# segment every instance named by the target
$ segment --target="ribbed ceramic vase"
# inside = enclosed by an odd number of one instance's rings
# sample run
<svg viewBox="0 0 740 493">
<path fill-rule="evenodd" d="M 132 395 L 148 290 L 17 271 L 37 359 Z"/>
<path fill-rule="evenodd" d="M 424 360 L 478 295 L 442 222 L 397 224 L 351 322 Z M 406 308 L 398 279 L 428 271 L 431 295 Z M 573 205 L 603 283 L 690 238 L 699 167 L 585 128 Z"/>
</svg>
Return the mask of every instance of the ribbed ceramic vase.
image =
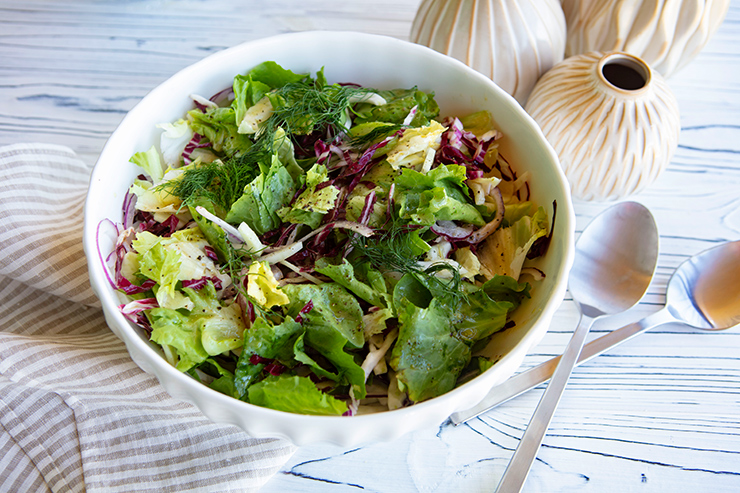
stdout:
<svg viewBox="0 0 740 493">
<path fill-rule="evenodd" d="M 638 192 L 654 182 L 667 166 L 677 146 L 680 130 L 680 116 L 676 99 L 662 76 L 637 57 L 621 52 L 593 52 L 567 58 L 544 75 L 535 86 L 524 109 L 537 121 L 559 156 L 564 171 L 570 183 L 573 197 L 582 200 L 613 201 Z"/>
<path fill-rule="evenodd" d="M 566 29 L 565 18 L 559 0 L 423 0 L 419 7 L 411 29 L 410 41 L 424 45 L 461 61 L 490 78 L 523 105 L 539 77 L 564 58 Z"/>
<path fill-rule="evenodd" d="M 592 51 L 624 51 L 639 57 L 667 78 L 690 62 L 704 47 L 723 21 L 729 7 L 730 0 L 561 0 L 567 23 L 568 30 L 565 54 L 569 56 Z"/>
</svg>

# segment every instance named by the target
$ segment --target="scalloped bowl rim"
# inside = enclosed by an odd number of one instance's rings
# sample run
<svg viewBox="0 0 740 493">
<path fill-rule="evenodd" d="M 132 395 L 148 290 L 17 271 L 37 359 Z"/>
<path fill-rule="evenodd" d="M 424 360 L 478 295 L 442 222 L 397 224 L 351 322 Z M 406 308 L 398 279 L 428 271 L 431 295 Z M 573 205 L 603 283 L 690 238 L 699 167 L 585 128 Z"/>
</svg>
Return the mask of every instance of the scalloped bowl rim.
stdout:
<svg viewBox="0 0 740 493">
<path fill-rule="evenodd" d="M 487 78 L 460 62 L 423 46 L 385 36 L 341 31 L 308 31 L 279 35 L 247 42 L 213 54 L 181 70 L 151 91 L 127 114 L 108 140 L 92 172 L 84 213 L 84 245 L 93 289 L 101 301 L 108 326 L 125 344 L 133 360 L 145 371 L 155 376 L 171 396 L 193 403 L 214 422 L 234 424 L 256 438 L 283 437 L 298 445 L 322 441 L 346 446 L 375 441 L 388 441 L 419 428 L 439 425 L 453 412 L 473 406 L 493 387 L 511 376 L 521 364 L 527 352 L 541 340 L 563 299 L 567 286 L 567 277 L 574 258 L 574 212 L 567 181 L 560 168 L 557 156 L 537 125 L 513 98 Z M 154 115 L 167 113 L 170 107 L 163 104 L 177 94 L 182 98 L 184 88 L 207 85 L 214 70 L 223 79 L 230 68 L 241 67 L 231 73 L 231 77 L 265 60 L 274 60 L 295 71 L 301 71 L 283 60 L 309 60 L 312 73 L 324 66 L 331 82 L 331 73 L 351 70 L 332 61 L 332 55 L 323 57 L 315 53 L 330 47 L 334 49 L 334 54 L 351 65 L 355 53 L 363 59 L 350 69 L 359 76 L 356 81 L 369 85 L 365 80 L 376 66 L 396 67 L 399 59 L 418 70 L 436 74 L 434 80 L 452 77 L 486 91 L 483 101 L 502 105 L 502 111 L 514 115 L 516 128 L 536 141 L 540 158 L 545 160 L 553 176 L 549 183 L 540 185 L 550 187 L 557 198 L 557 217 L 559 260 L 547 273 L 548 278 L 554 278 L 550 295 L 532 316 L 526 334 L 488 371 L 442 396 L 402 409 L 351 417 L 338 417 L 299 415 L 255 406 L 221 394 L 197 382 L 168 364 L 157 350 L 117 309 L 122 299 L 109 285 L 101 260 L 101 239 L 112 247 L 110 235 L 98 231 L 105 228 L 105 219 L 118 219 L 120 215 L 108 214 L 113 199 L 120 201 L 125 179 L 110 178 L 112 171 L 126 170 L 127 176 L 134 176 L 127 159 L 138 150 L 146 150 L 146 142 L 154 142 L 154 132 L 140 122 L 153 122 Z M 395 87 L 393 80 L 403 78 L 396 69 L 382 75 L 389 88 Z M 119 184 L 112 191 L 107 189 L 111 182 Z M 166 116 L 156 122 L 170 121 L 175 118 Z M 425 82 L 420 80 L 416 85 L 425 90 Z"/>
</svg>

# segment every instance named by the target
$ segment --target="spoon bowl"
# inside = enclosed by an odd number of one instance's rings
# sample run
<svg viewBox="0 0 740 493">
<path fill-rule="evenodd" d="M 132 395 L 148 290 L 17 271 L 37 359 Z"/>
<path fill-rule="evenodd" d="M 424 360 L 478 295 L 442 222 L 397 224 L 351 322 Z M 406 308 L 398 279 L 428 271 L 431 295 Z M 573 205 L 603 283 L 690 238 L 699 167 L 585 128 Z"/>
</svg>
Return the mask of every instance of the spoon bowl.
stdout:
<svg viewBox="0 0 740 493">
<path fill-rule="evenodd" d="M 622 312 L 636 304 L 643 296 L 651 281 L 657 260 L 659 238 L 653 217 L 646 207 L 634 202 L 625 202 L 605 210 L 590 223 L 577 240 L 574 263 L 569 276 L 569 290 L 583 315 L 593 318 Z"/>
<path fill-rule="evenodd" d="M 704 251 L 681 264 L 669 281 L 666 295 L 667 299 L 666 308 L 676 321 L 696 328 L 708 330 L 723 330 L 740 324 L 740 240 L 722 244 Z"/>
</svg>

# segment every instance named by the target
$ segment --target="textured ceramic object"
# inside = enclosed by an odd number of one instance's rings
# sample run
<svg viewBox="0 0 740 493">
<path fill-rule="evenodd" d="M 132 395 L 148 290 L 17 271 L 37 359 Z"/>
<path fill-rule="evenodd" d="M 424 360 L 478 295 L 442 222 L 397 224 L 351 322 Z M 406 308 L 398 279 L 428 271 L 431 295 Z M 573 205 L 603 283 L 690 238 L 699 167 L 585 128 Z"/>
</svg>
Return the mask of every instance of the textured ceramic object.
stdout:
<svg viewBox="0 0 740 493">
<path fill-rule="evenodd" d="M 686 65 L 700 52 L 723 21 L 729 7 L 730 0 L 561 0 L 567 23 L 568 31 L 565 53 L 569 56 L 594 51 L 623 51 L 639 57 L 667 78 Z"/>
<path fill-rule="evenodd" d="M 348 446 L 380 440 L 392 440 L 408 432 L 441 424 L 453 412 L 473 406 L 494 386 L 501 383 L 517 371 L 529 350 L 542 339 L 565 295 L 568 273 L 573 262 L 575 218 L 567 181 L 558 163 L 557 156 L 532 118 L 514 100 L 489 79 L 456 60 L 419 45 L 384 36 L 343 32 L 301 32 L 256 40 L 218 52 L 178 72 L 151 92 L 129 112 L 108 140 L 94 168 L 86 201 L 83 242 L 88 259 L 91 285 L 100 299 L 109 326 L 125 343 L 134 361 L 144 370 L 156 376 L 170 395 L 193 403 L 214 422 L 237 425 L 254 437 L 284 437 L 299 445 L 322 441 Z M 115 247 L 115 236 L 106 225 L 121 218 L 123 197 L 140 170 L 127 160 L 133 153 L 159 143 L 158 123 L 176 120 L 193 106 L 190 94 L 214 94 L 233 83 L 234 75 L 244 72 L 268 59 L 299 73 L 314 73 L 323 67 L 326 78 L 333 82 L 353 82 L 371 87 L 388 89 L 415 86 L 433 92 L 444 116 L 487 110 L 494 116 L 496 128 L 504 134 L 498 149 L 518 171 L 531 173 L 530 190 L 532 200 L 546 208 L 552 218 L 552 203 L 557 202 L 557 215 L 548 252 L 534 264 L 547 275 L 514 314 L 515 327 L 495 334 L 490 356 L 497 361 L 489 370 L 442 396 L 397 410 L 349 417 L 299 415 L 256 406 L 216 392 L 172 367 L 142 330 L 128 322 L 117 307 L 123 300 L 110 286 L 101 260 Z"/>
<path fill-rule="evenodd" d="M 558 154 L 564 171 L 570 183 L 573 196 L 578 199 L 606 201 L 615 200 L 638 192 L 655 181 L 668 164 L 677 146 L 680 130 L 680 119 L 677 101 L 663 77 L 638 58 L 622 52 L 593 52 L 567 58 L 544 75 L 533 89 L 525 109 L 535 119 Z"/>
<path fill-rule="evenodd" d="M 565 19 L 559 0 L 424 0 L 419 7 L 411 29 L 411 41 L 430 47 L 437 51 L 454 57 L 488 77 L 523 105 L 540 76 L 564 58 L 566 28 Z"/>
</svg>

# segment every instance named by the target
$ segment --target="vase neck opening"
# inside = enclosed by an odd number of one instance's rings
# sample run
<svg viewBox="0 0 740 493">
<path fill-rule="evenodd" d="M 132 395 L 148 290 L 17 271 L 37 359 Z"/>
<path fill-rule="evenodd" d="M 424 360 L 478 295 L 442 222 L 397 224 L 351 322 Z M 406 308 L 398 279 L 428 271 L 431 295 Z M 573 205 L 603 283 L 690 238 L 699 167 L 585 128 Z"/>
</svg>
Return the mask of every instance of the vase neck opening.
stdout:
<svg viewBox="0 0 740 493">
<path fill-rule="evenodd" d="M 598 73 L 603 82 L 614 89 L 626 94 L 634 94 L 644 91 L 650 82 L 651 71 L 648 65 L 642 60 L 634 56 L 624 53 L 611 53 L 604 56 L 600 61 L 598 65 Z"/>
</svg>

